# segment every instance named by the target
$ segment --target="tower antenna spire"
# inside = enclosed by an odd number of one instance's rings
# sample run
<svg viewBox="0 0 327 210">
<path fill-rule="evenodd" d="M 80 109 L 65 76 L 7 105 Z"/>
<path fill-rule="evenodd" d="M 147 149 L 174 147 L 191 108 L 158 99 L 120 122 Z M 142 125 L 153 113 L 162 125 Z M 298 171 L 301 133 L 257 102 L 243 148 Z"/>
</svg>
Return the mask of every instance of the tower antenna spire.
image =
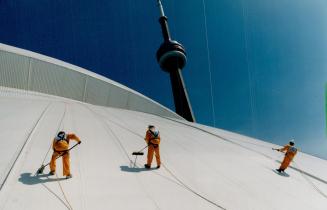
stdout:
<svg viewBox="0 0 327 210">
<path fill-rule="evenodd" d="M 158 5 L 160 12 L 161 17 L 164 16 L 165 16 L 163 7 L 161 1 L 162 0 L 157 0 L 158 4 Z"/>
<path fill-rule="evenodd" d="M 159 64 L 162 70 L 169 73 L 170 77 L 173 94 L 176 113 L 183 117 L 185 119 L 191 122 L 195 122 L 195 118 L 193 112 L 183 78 L 181 70 L 185 67 L 187 58 L 186 56 L 186 52 L 182 44 L 181 44 L 176 41 L 172 40 L 169 30 L 168 23 L 168 19 L 165 15 L 163 7 L 161 0 L 157 0 L 160 13 L 159 22 L 161 26 L 162 34 L 164 41 L 159 48 L 156 55 Z"/>
</svg>

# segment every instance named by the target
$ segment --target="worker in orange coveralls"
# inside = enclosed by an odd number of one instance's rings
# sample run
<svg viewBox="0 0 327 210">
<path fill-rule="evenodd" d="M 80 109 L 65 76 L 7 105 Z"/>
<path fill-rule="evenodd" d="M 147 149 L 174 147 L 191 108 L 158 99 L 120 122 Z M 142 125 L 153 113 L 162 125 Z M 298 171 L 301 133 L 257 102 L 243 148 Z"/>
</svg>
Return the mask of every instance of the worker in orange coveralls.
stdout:
<svg viewBox="0 0 327 210">
<path fill-rule="evenodd" d="M 153 158 L 154 152 L 156 157 L 157 167 L 155 168 L 159 169 L 161 164 L 160 157 L 160 152 L 159 148 L 160 140 L 160 135 L 158 130 L 153 125 L 149 125 L 146 133 L 145 140 L 148 145 L 147 164 L 143 165 L 146 167 L 144 168 L 150 169 Z"/>
<path fill-rule="evenodd" d="M 279 169 L 276 169 L 279 173 L 284 172 L 290 164 L 294 157 L 297 153 L 298 149 L 294 147 L 294 140 L 291 140 L 287 146 L 286 144 L 283 148 L 279 149 L 275 149 L 280 152 L 285 152 L 285 156 L 283 162 L 281 164 Z"/>
<path fill-rule="evenodd" d="M 61 155 L 63 154 L 62 158 L 63 164 L 63 174 L 68 180 L 68 178 L 72 178 L 72 175 L 70 171 L 70 155 L 68 150 L 69 148 L 69 144 L 70 140 L 75 140 L 79 145 L 82 141 L 74 134 L 67 134 L 63 131 L 59 131 L 57 135 L 53 141 L 52 147 L 53 149 L 53 153 L 50 164 L 50 175 L 54 175 L 56 170 L 56 158 Z"/>
</svg>

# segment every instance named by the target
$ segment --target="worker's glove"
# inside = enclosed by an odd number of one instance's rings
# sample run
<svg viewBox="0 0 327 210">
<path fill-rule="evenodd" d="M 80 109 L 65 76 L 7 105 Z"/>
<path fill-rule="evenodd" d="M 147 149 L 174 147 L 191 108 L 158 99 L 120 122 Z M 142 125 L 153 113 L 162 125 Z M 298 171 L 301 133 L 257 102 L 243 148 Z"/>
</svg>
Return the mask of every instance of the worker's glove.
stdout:
<svg viewBox="0 0 327 210">
<path fill-rule="evenodd" d="M 81 141 L 79 141 L 78 144 L 81 144 Z"/>
</svg>

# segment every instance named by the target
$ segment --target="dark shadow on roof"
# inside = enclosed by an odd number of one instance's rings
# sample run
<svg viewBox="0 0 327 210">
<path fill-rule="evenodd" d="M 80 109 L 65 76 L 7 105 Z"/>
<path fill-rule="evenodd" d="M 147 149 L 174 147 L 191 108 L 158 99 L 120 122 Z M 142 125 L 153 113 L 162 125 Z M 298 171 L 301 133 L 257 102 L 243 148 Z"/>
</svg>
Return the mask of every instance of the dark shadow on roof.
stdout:
<svg viewBox="0 0 327 210">
<path fill-rule="evenodd" d="M 121 171 L 128 172 L 137 173 L 145 171 L 148 171 L 157 170 L 154 168 L 147 169 L 145 168 L 132 167 L 126 166 L 120 166 Z"/>
<path fill-rule="evenodd" d="M 272 170 L 272 171 L 281 176 L 286 177 L 290 177 L 290 175 L 288 173 L 284 172 L 280 173 L 273 169 Z"/>
<path fill-rule="evenodd" d="M 18 181 L 26 185 L 30 185 L 41 184 L 45 183 L 59 181 L 67 179 L 65 178 L 49 178 L 49 174 L 33 175 L 30 173 L 22 173 L 19 178 Z"/>
</svg>

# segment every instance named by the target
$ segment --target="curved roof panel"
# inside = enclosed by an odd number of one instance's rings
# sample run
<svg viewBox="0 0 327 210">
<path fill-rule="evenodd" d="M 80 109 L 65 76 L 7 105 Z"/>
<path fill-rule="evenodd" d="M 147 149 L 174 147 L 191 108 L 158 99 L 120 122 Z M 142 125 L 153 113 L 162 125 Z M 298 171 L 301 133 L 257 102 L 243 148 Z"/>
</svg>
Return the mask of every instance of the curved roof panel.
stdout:
<svg viewBox="0 0 327 210">
<path fill-rule="evenodd" d="M 306 210 L 324 210 L 327 205 L 327 161 L 301 153 L 295 157 L 295 161 L 282 177 L 274 171 L 279 165 L 284 155 L 270 149 L 279 146 L 225 131 L 171 118 L 162 117 L 145 113 L 93 105 L 43 94 L 35 95 L 10 89 L 1 89 L 0 94 L 0 148 L 2 148 L 0 155 L 0 210 L 27 209 L 105 209 L 126 210 L 133 209 L 148 210 L 159 209 L 163 210 L 182 209 L 196 210 L 200 209 L 257 210 L 289 209 Z M 67 180 L 63 178 L 61 160 L 57 160 L 57 176 L 35 175 L 40 165 L 49 161 L 51 156 L 51 141 L 58 130 L 76 133 L 83 143 L 71 151 L 71 168 L 74 178 Z M 147 124 L 154 124 L 160 129 L 162 140 L 160 150 L 163 164 L 160 169 L 147 170 L 142 167 L 147 157 L 141 156 L 137 159 L 130 154 L 145 147 L 144 135 Z M 46 167 L 44 173 L 50 170 Z"/>
<path fill-rule="evenodd" d="M 51 58 L 8 46 L 0 45 L 0 193 L 0 210 L 37 209 L 104 209 L 127 210 L 132 209 L 149 210 L 158 209 L 162 210 L 183 209 L 196 210 L 200 209 L 257 210 L 289 209 L 306 210 L 325 210 L 327 205 L 327 161 L 300 152 L 292 163 L 286 174 L 278 174 L 274 172 L 284 155 L 271 149 L 279 146 L 218 129 L 187 122 L 171 111 L 136 92 L 110 80 L 80 68 Z M 37 169 L 50 160 L 52 139 L 59 130 L 77 134 L 83 143 L 70 152 L 73 178 L 67 180 L 62 175 L 62 163 L 57 159 L 57 174 L 53 176 L 46 175 L 49 171 L 48 167 L 44 169 L 45 174 L 36 175 Z M 145 147 L 144 136 L 148 124 L 154 124 L 160 129 L 162 139 L 160 149 L 163 164 L 160 169 L 145 170 L 143 166 L 146 160 L 145 154 L 136 159 L 131 153 Z"/>
<path fill-rule="evenodd" d="M 133 90 L 116 82 L 87 70 L 71 64 L 49 57 L 29 51 L 17 48 L 0 43 L 0 86 L 8 87 L 44 93 L 63 97 L 85 102 L 92 104 L 144 112 L 164 116 L 182 119 L 179 115 L 156 102 Z"/>
</svg>

